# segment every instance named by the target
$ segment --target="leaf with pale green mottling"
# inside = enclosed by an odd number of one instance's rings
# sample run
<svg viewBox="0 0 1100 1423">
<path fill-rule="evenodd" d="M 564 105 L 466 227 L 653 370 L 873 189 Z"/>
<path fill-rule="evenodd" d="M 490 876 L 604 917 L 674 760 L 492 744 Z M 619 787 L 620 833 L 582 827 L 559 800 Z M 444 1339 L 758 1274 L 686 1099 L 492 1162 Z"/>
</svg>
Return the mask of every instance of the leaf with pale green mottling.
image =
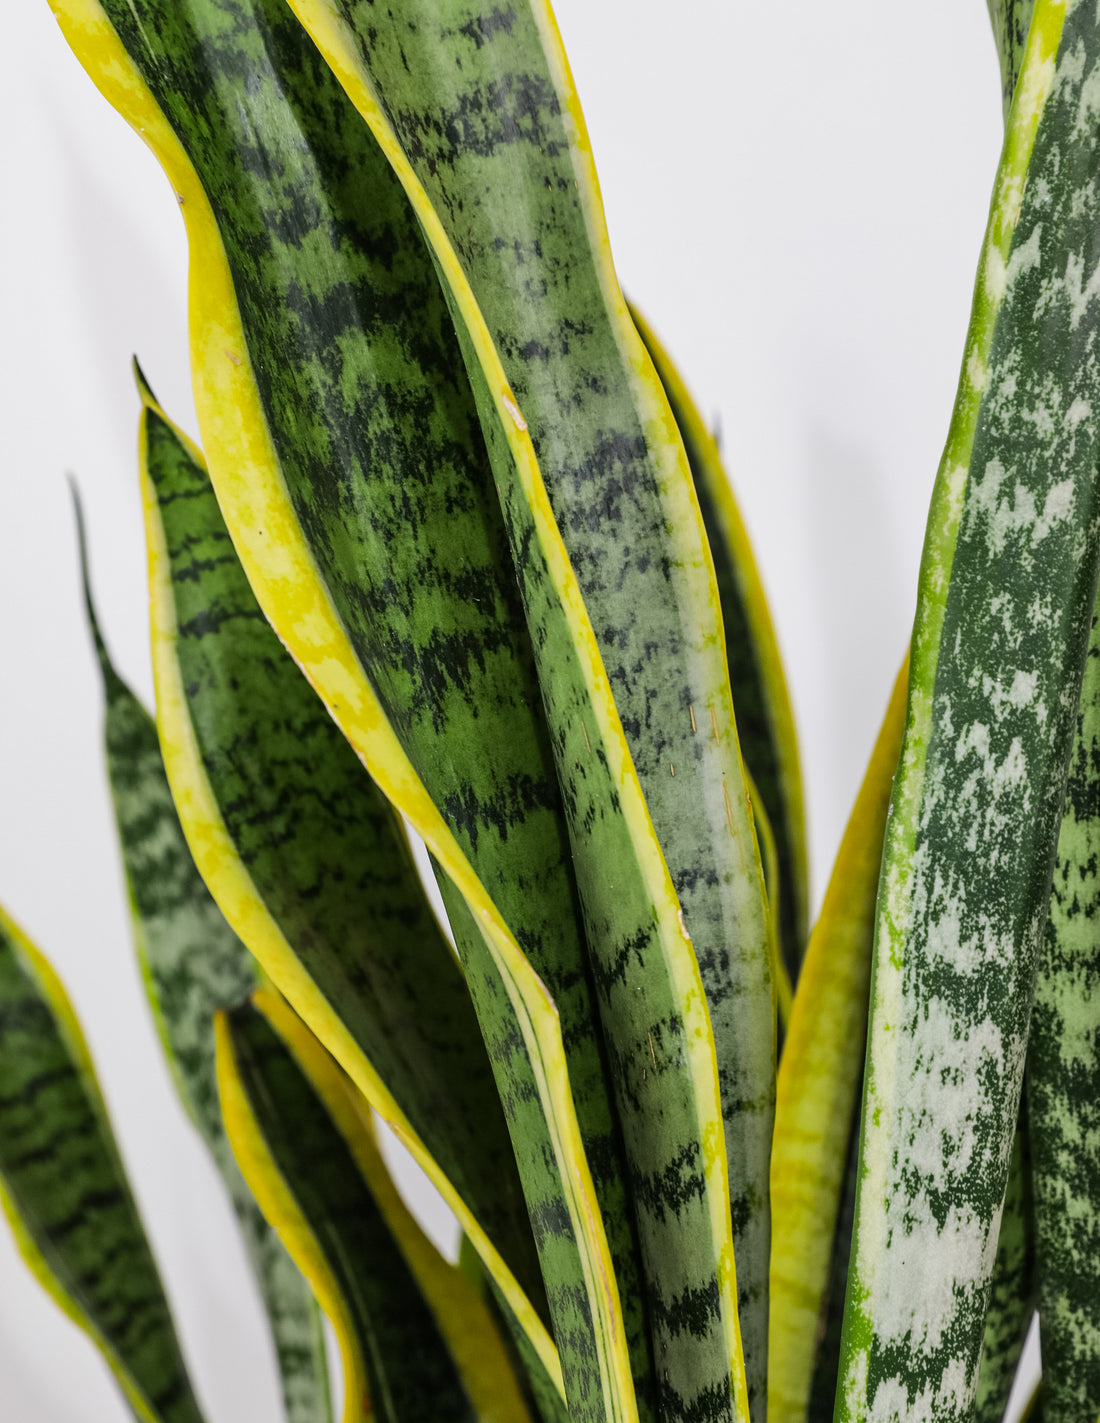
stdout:
<svg viewBox="0 0 1100 1423">
<path fill-rule="evenodd" d="M 25 1262 L 65 1314 L 86 1332 L 103 1355 L 139 1423 L 203 1423 L 190 1384 L 160 1280 L 118 1152 L 84 1038 L 63 987 L 45 959 L 6 915 L 0 910 L 0 1201 Z"/>
<path fill-rule="evenodd" d="M 1040 951 L 1028 1051 L 1027 1085 L 1044 1376 L 1044 1416 L 1053 1423 L 1074 1423 L 1100 1415 L 1100 1017 L 1100 616 L 1094 609 L 1058 844 L 1048 919 Z"/>
<path fill-rule="evenodd" d="M 1100 132 L 1081 121 L 1085 80 L 1100 59 L 1100 22 L 1094 6 L 1037 0 L 995 189 L 955 411 L 933 499 L 922 565 L 906 736 L 891 804 L 876 932 L 858 1194 L 837 1419 L 961 1421 L 970 1419 L 1022 1081 L 1035 970 L 1050 894 L 1050 880 L 1097 573 L 1100 406 L 1100 307 L 1081 277 L 1100 265 Z"/>
<path fill-rule="evenodd" d="M 164 769 L 155 723 L 113 668 L 98 622 L 91 595 L 80 503 L 76 503 L 88 621 L 104 682 L 107 765 L 142 977 L 171 1074 L 183 1106 L 208 1147 L 223 1178 L 244 1239 L 247 1255 L 263 1296 L 276 1353 L 287 1423 L 321 1423 L 331 1417 L 324 1344 L 319 1318 L 308 1287 L 263 1218 L 231 1155 L 222 1123 L 215 1080 L 213 1017 L 216 1010 L 237 1004 L 254 990 L 260 980 L 255 960 L 225 922 L 195 866 L 179 822 Z"/>
</svg>

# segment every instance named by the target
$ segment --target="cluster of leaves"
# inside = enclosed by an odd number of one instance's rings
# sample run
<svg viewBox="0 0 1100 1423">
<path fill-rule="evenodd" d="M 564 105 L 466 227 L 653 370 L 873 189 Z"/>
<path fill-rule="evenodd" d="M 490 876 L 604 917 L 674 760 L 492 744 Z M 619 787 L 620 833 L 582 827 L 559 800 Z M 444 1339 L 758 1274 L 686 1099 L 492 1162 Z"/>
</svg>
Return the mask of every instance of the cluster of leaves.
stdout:
<svg viewBox="0 0 1100 1423">
<path fill-rule="evenodd" d="M 333 1322 L 342 1353 L 344 1420 L 659 1423 L 1002 1419 L 1031 1318 L 1040 1314 L 1046 1379 L 1032 1406 L 1060 1423 L 1100 1413 L 1100 1133 L 1100 938 L 1092 931 L 1100 844 L 1100 623 L 1093 612 L 1099 549 L 1100 13 L 1082 0 L 990 0 L 1006 86 L 1006 129 L 954 416 L 932 503 L 913 636 L 813 933 L 809 937 L 800 774 L 788 698 L 762 589 L 715 445 L 667 354 L 616 284 L 581 111 L 546 0 L 492 7 L 462 0 L 54 0 L 65 35 L 102 91 L 150 143 L 177 193 L 191 241 L 192 357 L 205 456 L 172 424 L 138 371 L 157 712 L 155 723 L 117 676 L 87 599 L 105 686 L 108 761 L 143 976 L 182 1100 L 224 1175 L 268 1309 L 289 1423 L 326 1423 L 332 1413 L 317 1305 Z M 31 1269 L 99 1345 L 143 1423 L 197 1423 L 200 1415 L 83 1042 L 60 983 L 18 929 L 0 917 L 0 1178 L 3 1203 Z M 459 1265 L 442 1260 L 403 1206 L 377 1151 L 371 1109 L 392 1126 L 452 1206 L 465 1235 Z M 434 918 L 401 819 L 426 843 L 454 941 Z"/>
</svg>

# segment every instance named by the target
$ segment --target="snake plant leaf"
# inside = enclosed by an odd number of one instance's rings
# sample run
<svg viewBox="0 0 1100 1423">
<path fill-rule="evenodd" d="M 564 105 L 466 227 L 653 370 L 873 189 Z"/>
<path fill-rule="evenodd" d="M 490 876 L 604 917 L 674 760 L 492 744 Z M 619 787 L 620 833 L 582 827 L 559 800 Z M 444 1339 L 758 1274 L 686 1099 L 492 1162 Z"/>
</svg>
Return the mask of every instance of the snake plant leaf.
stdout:
<svg viewBox="0 0 1100 1423">
<path fill-rule="evenodd" d="M 677 892 L 701 973 L 719 1066 L 741 1318 L 755 1409 L 764 1409 L 768 1231 L 767 1168 L 774 1100 L 775 1027 L 767 909 L 737 740 L 714 573 L 687 461 L 663 391 L 631 321 L 610 261 L 605 224 L 583 120 L 552 15 L 544 0 L 499 11 L 467 0 L 393 7 L 294 0 L 294 6 L 390 159 L 424 228 L 451 304 L 510 528 L 517 571 L 526 588 L 532 576 L 531 550 L 540 544 L 565 609 L 582 599 L 586 615 L 567 614 L 586 679 L 598 684 L 602 658 L 634 766 Z M 663 1351 L 678 1357 L 689 1343 L 650 1267 L 647 1277 L 666 1410 L 677 1411 L 697 1390 L 720 1389 L 722 1338 L 731 1348 L 732 1311 L 725 1304 L 697 1334 L 693 1359 L 664 1380 Z M 573 822 L 575 851 L 592 944 L 615 882 L 599 867 L 599 841 Z M 582 703 L 563 698 L 547 709 L 558 747 L 575 736 Z M 543 695 L 554 697 L 559 676 L 533 623 Z M 643 1218 L 640 1223 L 643 1257 L 670 1259 Z M 558 756 L 559 775 L 568 783 L 576 758 L 566 745 Z M 615 1008 L 605 1004 L 605 1026 L 616 1039 Z M 701 1288 L 685 1278 L 680 1294 Z"/>
<path fill-rule="evenodd" d="M 501 696 L 494 657 L 512 617 L 503 590 L 513 576 L 483 555 L 497 525 L 455 527 L 456 514 L 479 515 L 478 469 L 459 468 L 471 451 L 459 384 L 440 400 L 442 375 L 460 366 L 456 353 L 427 340 L 446 318 L 409 209 L 392 206 L 366 134 L 341 127 L 339 106 L 280 17 L 264 10 L 262 27 L 205 6 L 214 33 L 197 46 L 187 16 L 150 5 L 137 22 L 129 8 L 73 4 L 62 13 L 69 35 L 102 86 L 156 146 L 183 201 L 204 286 L 196 324 L 200 411 L 223 507 L 259 600 L 390 798 L 406 813 L 464 899 L 447 905 L 508 1112 L 536 1232 L 576 1416 L 632 1416 L 653 1388 L 640 1291 L 631 1280 L 633 1221 L 622 1205 L 624 1186 L 599 1058 L 599 1024 L 583 1010 L 587 967 L 547 957 L 540 939 L 568 936 L 577 903 L 561 822 L 543 797 L 554 782 L 548 735 L 531 720 L 539 692 Z M 661 1374 L 727 1414 L 732 1390 L 744 1401 L 717 1071 L 698 974 L 671 882 L 660 856 L 565 557 L 546 508 L 539 531 L 554 564 L 548 606 L 567 660 L 559 701 L 575 707 L 579 675 L 595 681 L 593 725 L 572 716 L 561 752 L 570 767 L 574 808 L 598 807 L 585 831 L 626 841 L 620 862 L 650 896 L 623 895 L 640 916 L 657 988 L 650 1031 L 637 1032 L 638 1003 L 605 968 L 602 988 L 627 1008 L 615 1049 L 630 1069 L 616 1083 L 649 1154 L 645 1171 L 650 1252 L 671 1262 L 660 1323 L 668 1344 Z M 386 313 L 416 327 L 392 343 L 357 339 L 363 311 L 340 306 L 352 324 L 301 324 L 301 240 L 271 243 L 267 212 L 295 206 L 303 162 L 337 141 L 319 211 L 345 213 L 323 245 L 325 271 L 353 234 L 378 221 L 370 278 L 387 291 Z M 254 149 L 264 125 L 247 123 L 266 65 L 278 60 L 277 91 L 295 94 L 296 142 L 259 162 Z M 327 404 L 346 436 L 354 498 L 339 497 L 336 515 L 362 504 L 369 515 L 355 529 L 333 514 L 331 458 L 317 458 L 304 427 Z M 365 482 L 355 445 L 372 427 L 343 404 L 364 391 L 364 417 L 387 408 L 403 438 L 384 429 L 383 453 L 411 457 L 390 485 Z M 135 66 L 143 63 L 180 132 L 188 129 L 224 223 L 220 237 L 196 174 Z M 394 597 L 392 488 L 401 517 L 418 488 L 412 560 L 398 562 L 410 596 Z M 454 571 L 439 564 L 431 521 L 449 523 L 439 547 L 479 561 L 456 626 Z M 221 80 L 173 90 L 174 56 L 185 53 Z M 188 825 L 194 841 L 223 837 L 224 823 L 208 797 Z M 441 423 L 441 454 L 425 486 L 425 409 Z M 631 948 L 615 901 L 609 954 Z M 509 777 L 506 753 L 528 753 L 536 774 Z M 483 761 L 476 778 L 458 776 L 472 746 Z M 204 105 L 225 107 L 216 124 L 195 118 Z M 147 47 L 159 33 L 164 64 L 149 63 Z M 340 302 L 371 284 L 336 283 Z M 244 316 L 256 354 L 245 366 Z M 611 880 L 605 868 L 595 878 L 606 903 Z M 238 260 L 235 292 L 224 235 Z M 227 857 L 209 852 L 209 881 Z M 386 576 L 363 596 L 371 567 Z M 416 358 L 395 366 L 392 353 L 408 349 Z M 225 403 L 227 376 L 235 394 L 230 418 Z M 241 183 L 226 202 L 227 171 Z M 230 146 L 211 156 L 212 134 Z M 699 1339 L 709 1363 L 695 1370 Z M 394 268 L 395 242 L 409 264 Z M 365 188 L 348 194 L 349 171 Z M 273 261 L 256 263 L 263 242 Z"/>
<path fill-rule="evenodd" d="M 250 1001 L 217 1016 L 218 1079 L 228 1132 L 242 1169 L 271 1221 L 313 1285 L 336 1330 L 345 1376 L 344 1423 L 418 1423 L 429 1418 L 455 1423 L 530 1423 L 513 1371 L 486 1306 L 460 1270 L 444 1261 L 401 1201 L 375 1143 L 369 1113 L 360 1094 L 300 1020 L 270 990 L 259 990 Z"/>
<path fill-rule="evenodd" d="M 58 15 L 75 48 L 104 91 L 154 145 L 182 202 L 198 273 L 192 309 L 198 406 L 223 506 L 259 599 L 384 791 L 421 834 L 474 913 L 448 908 L 504 1098 L 578 1416 L 634 1416 L 632 1356 L 644 1399 L 652 1378 L 617 1131 L 610 1114 L 576 912 L 576 887 L 534 672 L 513 634 L 525 627 L 453 334 L 413 216 L 370 137 L 282 6 L 109 6 L 66 0 Z M 365 1092 L 372 1088 L 352 1044 L 263 924 L 238 921 L 256 897 L 241 881 L 231 840 L 194 748 L 179 675 L 165 654 L 158 698 L 176 729 L 166 761 L 198 863 L 231 921 Z M 547 1372 L 562 1378 L 558 1355 L 530 1302 L 456 1192 L 438 1179 L 498 1279 L 511 1280 L 510 1304 L 539 1345 Z M 306 524 L 331 534 L 320 540 L 340 612 L 288 497 L 288 480 L 307 503 Z M 518 945 L 516 934 L 556 972 L 539 977 Z M 274 92 L 286 98 L 282 124 L 264 123 Z M 508 923 L 478 877 L 479 871 L 505 901 Z M 320 276 L 299 273 L 299 262 L 319 253 Z M 395 532 L 403 527 L 413 542 L 395 561 Z M 254 345 L 271 349 L 249 360 L 243 317 Z M 272 215 L 294 213 L 289 236 Z M 177 135 L 190 140 L 203 181 Z M 371 683 L 358 654 L 377 664 Z M 162 588 L 167 629 L 175 617 Z"/>
<path fill-rule="evenodd" d="M 1087 80 L 1100 56 L 1100 26 L 1094 6 L 1037 0 L 993 197 L 957 402 L 931 507 L 915 622 L 907 728 L 888 824 L 876 936 L 858 1200 L 838 1402 L 838 1419 L 962 1419 L 970 1417 L 1021 1086 L 1037 955 L 1047 912 L 1061 806 L 1096 581 L 1099 308 L 1088 278 L 1100 261 L 1098 137 Z"/>
<path fill-rule="evenodd" d="M 838 1382 L 845 1299 L 850 1260 L 858 1177 L 859 1115 L 858 1098 L 852 1116 L 848 1151 L 839 1209 L 833 1236 L 828 1280 L 822 1313 L 818 1325 L 818 1341 L 808 1408 L 806 1415 L 807 1423 L 832 1423 Z"/>
<path fill-rule="evenodd" d="M 224 1133 L 215 1078 L 213 1017 L 216 1010 L 241 1002 L 259 985 L 256 961 L 226 923 L 195 867 L 171 797 L 154 721 L 113 667 L 92 599 L 81 503 L 73 486 L 87 617 L 104 684 L 107 766 L 130 903 L 138 959 L 145 988 L 167 1062 L 181 1103 L 209 1150 L 224 1180 L 265 1305 L 275 1349 L 288 1423 L 326 1423 L 331 1416 L 325 1348 L 319 1313 L 309 1288 L 264 1219 L 238 1169 Z"/>
<path fill-rule="evenodd" d="M 1059 837 L 1048 920 L 1040 951 L 1028 1053 L 1027 1082 L 1045 1390 L 1044 1415 L 1055 1423 L 1100 1416 L 1100 1188 L 1100 935 L 1096 932 L 1100 905 L 1100 617 L 1094 609 Z"/>
<path fill-rule="evenodd" d="M 904 728 L 908 659 L 900 671 L 836 859 L 802 969 L 778 1076 L 776 1123 L 771 1168 L 772 1222 L 768 1413 L 770 1423 L 800 1423 L 806 1418 L 821 1343 L 820 1322 L 828 1303 L 831 1260 L 864 1064 L 875 908 L 888 806 Z"/>
<path fill-rule="evenodd" d="M 159 688 L 171 677 L 188 691 L 183 730 L 169 698 L 161 698 L 162 722 L 186 753 L 189 728 L 195 756 L 183 776 L 201 779 L 215 801 L 246 877 L 241 882 L 249 939 L 276 979 L 292 983 L 330 1034 L 338 1033 L 368 1095 L 405 1135 L 413 1134 L 452 1194 L 457 1191 L 536 1301 L 541 1300 L 539 1275 L 516 1168 L 491 1069 L 458 965 L 428 905 L 397 820 L 264 618 L 235 555 L 200 454 L 167 418 L 143 383 L 140 450 L 150 542 L 159 575 L 152 580 L 158 627 L 170 629 L 157 662 Z"/>
<path fill-rule="evenodd" d="M 779 936 L 786 970 L 792 982 L 796 981 L 805 950 L 808 928 L 808 874 L 804 801 L 797 737 L 786 677 L 765 594 L 748 535 L 715 438 L 707 426 L 678 369 L 642 314 L 632 305 L 631 315 L 657 372 L 683 440 L 715 568 L 739 742 L 746 769 L 758 794 L 751 797 L 754 809 L 761 803 L 775 838 L 779 893 L 768 883 L 769 897 L 778 903 Z"/>
<path fill-rule="evenodd" d="M 974 1423 L 1002 1423 L 1036 1303 L 1035 1234 L 1026 1098 L 1021 1101 L 1020 1123 L 1014 1144 L 992 1278 L 990 1304 L 986 1320 L 973 1417 Z"/>
<path fill-rule="evenodd" d="M 85 1040 L 64 989 L 46 959 L 0 909 L 0 1201 L 24 1261 L 65 1314 L 84 1330 L 101 1352 L 139 1423 L 203 1423 L 176 1337 L 168 1305 L 113 1136 Z"/>
<path fill-rule="evenodd" d="M 1036 0 L 987 0 L 1001 74 L 1003 106 L 1006 125 L 1023 59 L 1028 33 Z"/>
<path fill-rule="evenodd" d="M 749 770 L 745 766 L 745 780 L 754 828 L 760 849 L 768 905 L 770 960 L 777 1007 L 778 1023 L 777 1048 L 780 1044 L 788 1029 L 793 1000 L 792 981 L 783 960 L 780 948 L 780 911 L 782 878 L 776 840 L 766 808 Z"/>
<path fill-rule="evenodd" d="M 539 1423 L 569 1423 L 569 1413 L 565 1401 L 547 1373 L 528 1335 L 520 1328 L 500 1287 L 488 1273 L 472 1242 L 464 1233 L 461 1237 L 457 1264 L 498 1323 L 501 1335 L 520 1385 L 528 1412 Z"/>
</svg>

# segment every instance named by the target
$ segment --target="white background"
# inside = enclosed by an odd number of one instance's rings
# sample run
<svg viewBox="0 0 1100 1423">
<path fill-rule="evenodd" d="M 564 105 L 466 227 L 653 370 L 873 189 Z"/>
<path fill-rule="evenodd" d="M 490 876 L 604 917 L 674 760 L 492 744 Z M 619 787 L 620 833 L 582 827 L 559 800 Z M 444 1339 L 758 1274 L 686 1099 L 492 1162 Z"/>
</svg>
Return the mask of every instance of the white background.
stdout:
<svg viewBox="0 0 1100 1423">
<path fill-rule="evenodd" d="M 559 0 L 557 12 L 591 130 L 620 277 L 675 355 L 706 411 L 720 422 L 730 471 L 755 543 L 787 663 L 805 759 L 816 903 L 908 634 L 926 507 L 950 412 L 1001 129 L 999 78 L 983 0 L 928 0 L 920 7 L 869 0 L 784 2 Z M 43 0 L 10 5 L 0 55 L 3 220 L 0 224 L 0 448 L 0 899 L 58 966 L 85 1025 L 210 1423 L 279 1418 L 267 1342 L 217 1180 L 175 1103 L 142 1001 L 132 955 L 100 752 L 100 692 L 82 621 L 65 470 L 78 474 L 88 509 L 97 597 L 117 664 L 139 692 L 150 696 L 143 555 L 134 456 L 137 404 L 127 363 L 137 351 L 163 404 L 194 433 L 185 338 L 185 240 L 175 200 L 144 147 L 98 96 L 69 53 Z M 96 1356 L 28 1278 L 0 1227 L 0 1418 L 13 1423 L 121 1423 L 127 1414 Z"/>
</svg>

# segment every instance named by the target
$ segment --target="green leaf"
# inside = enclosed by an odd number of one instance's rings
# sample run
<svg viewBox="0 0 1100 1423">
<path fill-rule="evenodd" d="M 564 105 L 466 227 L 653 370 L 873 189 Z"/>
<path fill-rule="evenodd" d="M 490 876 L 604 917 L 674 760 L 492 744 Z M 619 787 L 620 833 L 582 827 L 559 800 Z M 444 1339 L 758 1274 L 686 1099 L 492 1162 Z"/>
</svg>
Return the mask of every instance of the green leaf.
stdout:
<svg viewBox="0 0 1100 1423">
<path fill-rule="evenodd" d="M 1002 1423 L 1036 1302 L 1035 1227 L 1026 1107 L 1022 1099 L 1019 1126 L 1015 1138 L 993 1269 L 989 1310 L 986 1319 L 973 1417 L 974 1423 Z"/>
<path fill-rule="evenodd" d="M 147 73 L 180 132 L 189 134 L 223 226 L 220 236 L 194 171 L 99 6 L 72 1 L 63 16 L 69 35 L 105 90 L 155 144 L 181 197 L 203 286 L 195 321 L 198 404 L 220 498 L 259 600 L 386 793 L 407 814 L 469 906 L 453 895 L 446 902 L 506 1102 L 577 1416 L 634 1416 L 629 1345 L 645 1411 L 653 1375 L 621 1160 L 576 918 L 577 892 L 537 685 L 510 637 L 523 626 L 511 572 L 496 553 L 503 535 L 437 284 L 421 253 L 415 218 L 379 167 L 367 132 L 350 124 L 311 60 L 278 16 L 263 10 L 258 37 L 239 10 L 204 9 L 211 30 L 199 44 L 179 13 L 142 7 L 139 26 L 126 6 L 110 9 L 138 64 L 163 25 L 171 32 Z M 568 586 L 603 724 L 572 721 L 564 752 L 586 805 L 621 791 L 632 815 L 624 865 L 644 880 L 647 897 L 626 895 L 650 944 L 657 924 L 652 1031 L 620 1033 L 651 1105 L 628 1104 L 667 1174 L 646 1204 L 661 1253 L 673 1265 L 661 1328 L 688 1336 L 669 1363 L 670 1378 L 694 1380 L 690 1343 L 696 1332 L 720 1376 L 713 1390 L 702 1373 L 695 1385 L 724 1412 L 740 1366 L 716 1067 L 695 967 L 573 584 Z M 207 878 L 238 873 L 225 855 L 224 824 L 203 778 L 184 817 Z M 571 576 L 545 509 L 540 533 L 555 560 L 554 596 Z M 287 129 L 264 127 L 264 92 L 288 95 Z M 772 1022 L 765 961 L 762 1026 L 769 1047 L 762 1088 L 770 1100 Z M 273 212 L 301 213 L 309 243 L 268 220 Z M 332 1022 L 320 1026 L 313 1024 L 353 1072 L 352 1056 Z M 206 79 L 192 88 L 177 69 L 177 56 L 194 58 Z M 576 691 L 576 626 L 565 626 L 566 652 L 575 659 L 562 693 Z M 165 693 L 184 747 L 182 697 Z M 223 907 L 248 899 L 227 883 L 216 890 Z M 764 920 L 759 869 L 753 847 L 753 902 Z M 572 770 L 583 744 L 592 789 Z M 675 1221 L 661 1203 L 684 1185 Z M 331 214 L 327 239 L 318 239 L 317 214 Z M 593 823 L 621 835 L 617 814 Z M 394 529 L 412 531 L 399 559 Z M 620 953 L 619 922 L 605 950 Z M 605 1001 L 619 987 L 605 972 Z M 760 1117 L 753 1101 L 737 1120 Z"/>
<path fill-rule="evenodd" d="M 81 506 L 74 490 L 88 621 L 103 678 L 106 702 L 105 733 L 108 771 L 142 977 L 164 1052 L 181 1102 L 210 1151 L 226 1185 L 266 1307 L 278 1363 L 287 1423 L 321 1423 L 331 1417 L 324 1344 L 319 1317 L 307 1285 L 265 1222 L 233 1159 L 222 1124 L 215 1077 L 213 1016 L 216 1010 L 237 1004 L 259 985 L 256 961 L 226 923 L 195 867 L 173 804 L 153 720 L 113 668 L 92 602 Z"/>
<path fill-rule="evenodd" d="M 232 883 L 217 861 L 211 883 L 266 970 L 343 1049 L 363 1090 L 476 1218 L 476 1231 L 493 1242 L 534 1301 L 540 1301 L 539 1276 L 506 1126 L 465 984 L 449 946 L 430 911 L 398 822 L 264 618 L 238 562 L 200 455 L 163 414 L 145 387 L 140 441 L 158 632 L 158 697 L 179 796 L 211 797 L 229 846 Z M 203 833 L 184 809 L 190 835 Z"/>
<path fill-rule="evenodd" d="M 1097 572 L 1098 307 L 1085 278 L 1100 261 L 1100 190 L 1096 189 L 1097 135 L 1085 81 L 1100 57 L 1100 31 L 1094 6 L 1038 0 L 999 169 L 955 412 L 929 518 L 914 631 L 907 730 L 891 806 L 877 924 L 857 1214 L 837 1418 L 969 1419 L 1021 1087 L 1036 961 L 1050 894 L 1050 879 Z"/>
<path fill-rule="evenodd" d="M 775 838 L 779 889 L 778 897 L 769 879 L 769 897 L 778 904 L 779 935 L 785 967 L 792 983 L 796 982 L 807 942 L 808 888 L 805 817 L 797 737 L 786 678 L 768 604 L 747 533 L 718 446 L 675 365 L 640 312 L 632 307 L 633 320 L 658 373 L 685 447 L 713 561 L 719 595 L 739 743 L 746 769 L 757 792 L 752 806 L 761 803 Z"/>
<path fill-rule="evenodd" d="M 889 798 L 903 733 L 909 661 L 901 668 L 866 772 L 846 828 L 803 965 L 778 1076 L 776 1123 L 771 1166 L 773 1224 L 771 1257 L 768 1416 L 771 1423 L 800 1423 L 806 1416 L 821 1346 L 820 1322 L 830 1302 L 830 1272 L 864 1064 L 875 906 Z"/>
<path fill-rule="evenodd" d="M 1100 1416 L 1100 1003 L 1100 882 L 1100 617 L 1094 609 L 1062 817 L 1048 919 L 1040 951 L 1028 1052 L 1027 1081 L 1044 1371 L 1044 1411 L 1051 1423 L 1071 1423 Z"/>
<path fill-rule="evenodd" d="M 68 1317 L 84 1330 L 101 1352 L 140 1423 L 202 1423 L 175 1334 L 169 1308 L 112 1133 L 86 1044 L 65 990 L 45 959 L 0 909 L 0 1201 L 26 1264 Z"/>
<path fill-rule="evenodd" d="M 986 0 L 994 35 L 1001 75 L 1004 116 L 1007 123 L 1016 85 L 1022 65 L 1028 33 L 1036 0 Z"/>
<path fill-rule="evenodd" d="M 375 1144 L 369 1113 L 357 1091 L 307 1029 L 276 996 L 263 989 L 249 1002 L 218 1018 L 218 1077 L 227 1128 L 238 1159 L 269 1219 L 314 1286 L 336 1330 L 345 1372 L 345 1423 L 371 1419 L 381 1423 L 419 1423 L 429 1418 L 445 1423 L 530 1423 L 512 1369 L 488 1311 L 462 1272 L 444 1261 L 404 1206 Z"/>
<path fill-rule="evenodd" d="M 195 6 L 197 29 L 179 7 L 112 5 L 111 15 L 181 131 L 189 133 L 226 233 L 226 248 L 195 170 L 100 6 L 72 0 L 61 15 L 68 34 L 106 92 L 157 147 L 182 201 L 202 285 L 193 324 L 200 419 L 245 568 L 287 643 L 387 795 L 406 814 L 475 911 L 472 920 L 453 899 L 447 905 L 505 1098 L 560 1337 L 567 1341 L 574 1395 L 597 1417 L 634 1414 L 627 1346 L 633 1345 L 643 1387 L 651 1374 L 621 1157 L 602 1072 L 596 1017 L 577 931 L 575 882 L 538 692 L 514 582 L 504 550 L 500 517 L 439 286 L 422 253 L 416 220 L 365 130 L 282 7 Z M 230 919 L 255 950 L 255 936 L 234 917 L 253 889 L 234 887 L 233 846 L 205 779 L 185 795 L 187 716 L 182 696 L 166 693 L 183 762 L 185 821 L 201 867 Z M 288 496 L 288 484 L 319 504 L 306 520 L 315 533 L 328 504 L 357 515 L 320 540 L 332 584 L 324 584 Z M 271 971 L 365 1089 L 354 1048 L 301 984 Z M 558 1359 L 528 1300 L 510 1297 L 554 1375 Z M 394 530 L 404 525 L 413 540 L 396 560 Z M 268 123 L 276 91 L 287 99 L 280 124 Z M 548 971 L 540 978 L 519 948 L 516 935 Z M 506 899 L 507 922 L 477 874 Z M 248 362 L 242 311 L 259 356 Z M 151 63 L 147 46 L 159 35 L 161 61 Z M 175 616 L 162 588 L 166 630 Z M 178 60 L 194 59 L 196 80 Z"/>
<path fill-rule="evenodd" d="M 573 836 L 573 849 L 599 987 L 617 986 L 637 933 L 651 943 L 637 971 L 654 985 L 652 1037 L 677 1038 L 669 1000 L 692 1003 L 691 966 L 674 936 L 647 825 L 623 802 L 632 844 L 622 845 L 613 815 L 573 807 L 576 794 L 598 806 L 619 792 L 586 766 L 586 700 L 603 734 L 594 756 L 628 757 L 660 841 L 701 975 L 719 1066 L 720 1108 L 705 1103 L 706 1041 L 684 1034 L 701 1061 L 676 1077 L 667 1061 L 644 1095 L 687 1100 L 679 1143 L 707 1139 L 719 1114 L 725 1127 L 726 1186 L 703 1154 L 704 1197 L 656 1213 L 640 1200 L 639 1235 L 658 1359 L 662 1410 L 712 1407 L 741 1373 L 721 1220 L 709 1192 L 728 1189 L 753 1396 L 763 1409 L 768 1219 L 766 1176 L 774 1093 L 775 1036 L 767 909 L 736 737 L 716 589 L 690 473 L 666 400 L 635 331 L 611 268 L 583 123 L 551 16 L 543 5 L 490 12 L 467 3 L 394 9 L 295 5 L 397 171 L 426 234 L 448 295 L 493 463 L 530 625 Z M 681 1168 L 659 1126 L 656 1101 L 646 1107 L 620 1071 L 614 1086 L 633 1173 L 650 1183 Z M 640 995 L 607 992 L 601 998 L 602 1023 L 620 1063 L 636 1065 L 650 1032 L 640 1032 Z M 632 897 L 605 868 L 609 841 L 616 866 L 636 859 L 647 884 Z M 634 927 L 626 907 L 656 900 L 659 943 L 643 912 Z M 719 1261 L 717 1295 L 701 1266 L 707 1253 Z M 710 1297 L 715 1307 L 685 1315 L 682 1300 Z M 617 712 L 605 705 L 604 668 Z"/>
</svg>

